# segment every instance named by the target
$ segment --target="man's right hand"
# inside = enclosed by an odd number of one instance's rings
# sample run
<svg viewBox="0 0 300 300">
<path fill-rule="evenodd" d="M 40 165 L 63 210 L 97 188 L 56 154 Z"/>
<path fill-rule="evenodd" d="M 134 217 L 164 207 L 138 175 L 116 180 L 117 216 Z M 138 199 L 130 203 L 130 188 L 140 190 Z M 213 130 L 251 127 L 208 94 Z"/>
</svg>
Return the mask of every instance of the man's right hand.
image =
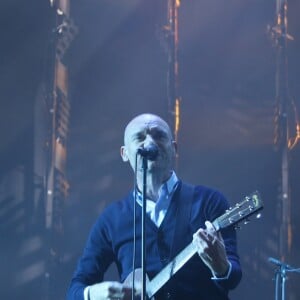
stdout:
<svg viewBox="0 0 300 300">
<path fill-rule="evenodd" d="M 131 298 L 131 289 L 123 286 L 121 283 L 114 281 L 107 281 L 99 283 L 86 287 L 84 292 L 85 296 L 85 300 L 130 300 Z"/>
</svg>

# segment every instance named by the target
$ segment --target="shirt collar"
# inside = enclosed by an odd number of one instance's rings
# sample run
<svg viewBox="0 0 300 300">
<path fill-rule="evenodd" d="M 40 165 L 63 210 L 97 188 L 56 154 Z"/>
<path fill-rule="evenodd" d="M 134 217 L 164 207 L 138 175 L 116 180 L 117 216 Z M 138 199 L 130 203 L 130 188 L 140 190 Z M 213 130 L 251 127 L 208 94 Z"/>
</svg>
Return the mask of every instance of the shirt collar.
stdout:
<svg viewBox="0 0 300 300">
<path fill-rule="evenodd" d="M 168 195 L 172 194 L 177 186 L 179 181 L 177 176 L 175 172 L 176 171 L 172 171 L 172 173 L 170 177 L 166 182 L 161 185 L 158 192 L 158 195 L 159 197 L 163 188 L 163 186 L 166 186 L 167 192 Z M 138 189 L 137 192 L 137 200 L 142 200 L 142 194 Z"/>
<path fill-rule="evenodd" d="M 170 177 L 164 184 L 165 185 L 166 185 L 168 195 L 169 194 L 171 194 L 174 190 L 178 182 L 178 179 L 176 174 L 175 171 L 172 171 L 172 173 Z M 160 192 L 162 189 L 162 185 L 159 190 Z"/>
</svg>

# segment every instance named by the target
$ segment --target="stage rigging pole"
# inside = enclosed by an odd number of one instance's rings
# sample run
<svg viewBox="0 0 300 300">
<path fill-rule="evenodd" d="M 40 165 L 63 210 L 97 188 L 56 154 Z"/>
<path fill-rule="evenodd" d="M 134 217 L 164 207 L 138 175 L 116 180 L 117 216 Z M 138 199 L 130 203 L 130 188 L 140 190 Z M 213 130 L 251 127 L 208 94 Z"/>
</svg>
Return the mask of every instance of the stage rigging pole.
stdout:
<svg viewBox="0 0 300 300">
<path fill-rule="evenodd" d="M 64 254 L 63 248 L 64 234 L 64 209 L 69 187 L 66 174 L 67 142 L 70 113 L 70 105 L 68 83 L 68 68 L 64 61 L 65 55 L 77 32 L 77 28 L 69 15 L 70 7 L 70 0 L 50 0 L 50 4 L 55 20 L 55 24 L 51 31 L 51 39 L 48 58 L 51 62 L 47 71 L 49 73 L 46 92 L 50 118 L 49 130 L 49 137 L 47 143 L 47 148 L 48 152 L 46 173 L 45 218 L 45 227 L 47 234 L 47 259 L 45 276 L 46 282 L 46 290 L 43 299 L 47 300 L 58 299 L 59 286 L 61 285 L 59 277 L 61 270 Z"/>
<path fill-rule="evenodd" d="M 287 0 L 276 0 L 276 21 L 275 26 L 271 27 L 271 35 L 276 47 L 276 76 L 275 80 L 276 94 L 275 119 L 275 130 L 274 143 L 280 155 L 281 161 L 281 174 L 279 202 L 278 208 L 280 225 L 279 238 L 279 253 L 281 260 L 275 275 L 275 300 L 282 300 L 286 299 L 286 281 L 288 278 L 286 274 L 290 267 L 284 262 L 289 260 L 293 241 L 293 236 L 291 216 L 292 214 L 291 188 L 289 179 L 290 173 L 290 152 L 296 145 L 300 139 L 300 129 L 296 106 L 289 93 L 288 76 L 288 65 L 287 44 L 288 40 L 293 40 L 292 36 L 288 34 L 288 20 L 287 16 L 288 6 Z M 274 263 L 274 259 L 268 260 Z"/>
<path fill-rule="evenodd" d="M 291 203 L 289 178 L 290 150 L 298 140 L 298 136 L 291 144 L 292 139 L 289 127 L 290 108 L 293 103 L 289 95 L 288 78 L 287 41 L 294 39 L 288 34 L 287 7 L 287 0 L 276 0 L 276 24 L 272 29 L 272 35 L 274 39 L 276 47 L 276 98 L 275 121 L 275 135 L 274 142 L 281 156 L 281 181 L 279 202 L 281 223 L 280 227 L 279 246 L 279 253 L 283 261 L 286 261 L 290 253 L 292 244 L 291 210 Z"/>
<path fill-rule="evenodd" d="M 180 4 L 180 0 L 168 0 L 168 23 L 164 28 L 167 42 L 168 60 L 167 88 L 168 96 L 168 105 L 169 123 L 173 132 L 174 138 L 177 143 L 178 141 L 178 135 L 180 123 L 180 103 L 181 99 L 179 95 L 179 74 L 178 51 L 178 43 L 179 39 L 178 34 L 178 12 Z"/>
</svg>

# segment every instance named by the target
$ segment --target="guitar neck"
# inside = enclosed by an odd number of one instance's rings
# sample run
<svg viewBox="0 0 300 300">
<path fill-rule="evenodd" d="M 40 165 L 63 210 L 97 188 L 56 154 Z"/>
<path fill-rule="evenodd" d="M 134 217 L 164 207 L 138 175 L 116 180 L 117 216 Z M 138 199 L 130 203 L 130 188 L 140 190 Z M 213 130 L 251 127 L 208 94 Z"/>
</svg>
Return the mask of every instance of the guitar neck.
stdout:
<svg viewBox="0 0 300 300">
<path fill-rule="evenodd" d="M 187 246 L 169 263 L 149 282 L 148 281 L 147 289 L 147 293 L 149 298 L 153 297 L 156 292 L 187 262 L 196 252 L 196 250 L 192 242 Z"/>
</svg>

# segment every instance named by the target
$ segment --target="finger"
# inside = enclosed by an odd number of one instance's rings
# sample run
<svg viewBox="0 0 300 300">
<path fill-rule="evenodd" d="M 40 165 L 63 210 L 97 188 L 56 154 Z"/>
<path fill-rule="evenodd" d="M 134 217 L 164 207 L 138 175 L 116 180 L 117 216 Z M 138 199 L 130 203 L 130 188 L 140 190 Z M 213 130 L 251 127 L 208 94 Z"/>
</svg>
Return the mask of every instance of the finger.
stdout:
<svg viewBox="0 0 300 300">
<path fill-rule="evenodd" d="M 207 252 L 209 247 L 216 242 L 216 237 L 213 235 L 212 235 L 205 230 L 203 229 L 199 229 L 194 235 L 194 239 L 197 247 L 198 249 L 197 251 L 203 252 Z"/>
<path fill-rule="evenodd" d="M 110 294 L 109 296 L 115 298 L 123 298 L 124 294 L 123 292 L 118 292 L 120 291 L 111 293 Z"/>
<path fill-rule="evenodd" d="M 209 241 L 210 237 L 211 234 L 206 230 L 201 228 L 196 232 L 196 234 L 197 236 L 206 241 Z"/>
<path fill-rule="evenodd" d="M 209 232 L 205 230 L 206 231 L 204 231 L 199 234 L 200 238 L 206 242 L 206 243 L 210 245 L 210 244 L 214 244 L 217 239 L 218 239 L 216 235 Z"/>
<path fill-rule="evenodd" d="M 205 222 L 206 228 L 207 233 L 208 231 L 208 235 L 210 239 L 211 243 L 213 243 L 213 245 L 216 241 L 220 240 L 218 241 L 223 241 L 221 234 L 221 233 L 216 231 L 215 228 L 211 222 L 207 221 Z"/>
<path fill-rule="evenodd" d="M 109 296 L 112 297 L 122 297 L 124 296 L 124 292 L 121 290 L 109 290 Z"/>
<path fill-rule="evenodd" d="M 118 282 L 112 282 L 108 289 L 109 295 L 109 299 L 122 299 L 124 295 L 123 288 L 122 284 L 121 284 Z"/>
<path fill-rule="evenodd" d="M 110 295 L 108 298 L 108 299 L 113 300 L 120 300 L 124 298 L 124 294 L 113 294 L 115 295 Z"/>
<path fill-rule="evenodd" d="M 109 284 L 108 289 L 112 291 L 118 291 L 122 290 L 123 286 L 122 284 L 116 281 L 111 281 L 113 282 L 109 282 Z"/>
<path fill-rule="evenodd" d="M 200 231 L 198 234 L 196 234 L 193 240 L 194 243 L 196 247 L 198 254 L 204 258 L 207 254 L 209 247 L 209 241 L 206 235 L 206 233 Z"/>
<path fill-rule="evenodd" d="M 205 263 L 209 263 L 210 264 L 212 262 L 212 258 L 209 252 L 209 248 L 207 243 L 205 241 L 201 240 L 198 240 L 200 241 L 196 244 L 197 250 L 197 251 L 199 255 Z"/>
<path fill-rule="evenodd" d="M 201 255 L 200 255 L 205 261 L 206 263 L 211 264 L 213 262 L 213 258 L 207 253 L 205 252 Z"/>
<path fill-rule="evenodd" d="M 210 221 L 205 221 L 206 230 L 212 234 L 216 233 L 215 227 L 213 225 Z"/>
</svg>

